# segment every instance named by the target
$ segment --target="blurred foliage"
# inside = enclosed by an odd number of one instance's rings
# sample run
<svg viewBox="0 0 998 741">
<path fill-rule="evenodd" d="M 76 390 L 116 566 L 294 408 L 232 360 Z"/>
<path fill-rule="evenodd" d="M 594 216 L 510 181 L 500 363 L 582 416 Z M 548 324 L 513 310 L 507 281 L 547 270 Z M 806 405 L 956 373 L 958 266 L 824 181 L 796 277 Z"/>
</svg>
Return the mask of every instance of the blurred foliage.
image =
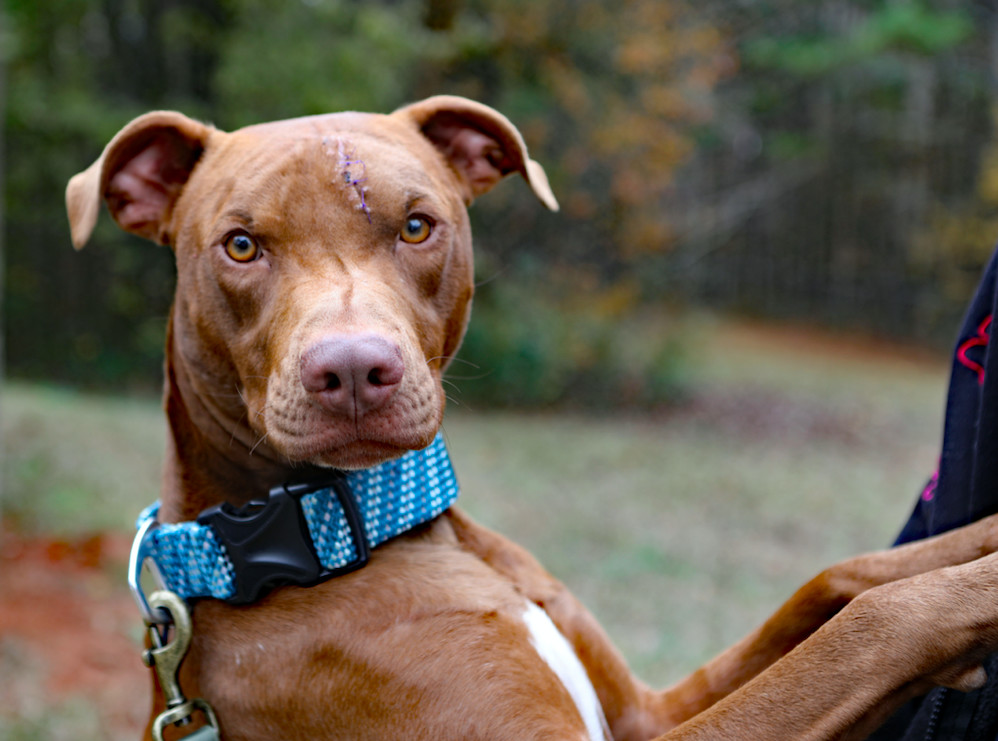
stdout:
<svg viewBox="0 0 998 741">
<path fill-rule="evenodd" d="M 743 313 L 838 326 L 936 344 L 948 344 L 996 235 L 966 235 L 980 241 L 972 252 L 950 253 L 939 212 L 958 220 L 979 208 L 982 155 L 994 139 L 991 106 L 998 26 L 994 4 L 933 0 L 837 0 L 739 3 L 710 0 L 700 12 L 721 22 L 735 44 L 739 70 L 715 89 L 714 118 L 700 130 L 698 145 L 663 209 L 677 236 L 668 255 L 645 270 L 647 291 L 677 291 L 690 300 Z"/>
<path fill-rule="evenodd" d="M 935 285 L 940 296 L 953 302 L 960 301 L 974 290 L 980 266 L 988 260 L 998 235 L 998 142 L 990 142 L 981 152 L 972 197 L 951 204 L 935 203 L 928 216 L 928 231 L 913 244 L 912 260 L 923 274 L 936 276 Z M 998 121 L 998 109 L 992 114 Z"/>
<path fill-rule="evenodd" d="M 521 128 L 535 158 L 545 164 L 564 211 L 545 214 L 522 186 L 504 185 L 475 204 L 472 214 L 484 282 L 464 357 L 483 377 L 460 385 L 470 398 L 506 404 L 630 399 L 642 404 L 670 397 L 682 378 L 682 331 L 644 320 L 668 299 L 670 307 L 691 303 L 923 338 L 947 336 L 989 244 L 997 207 L 986 166 L 998 161 L 991 152 L 990 75 L 997 25 L 990 6 L 945 0 L 762 0 L 750 3 L 727 0 L 390 0 L 102 0 L 4 0 L 0 51 L 7 64 L 4 315 L 9 373 L 108 387 L 148 386 L 157 377 L 173 279 L 171 253 L 123 234 L 102 218 L 91 246 L 78 255 L 70 249 L 61 195 L 68 177 L 87 166 L 126 120 L 151 108 L 175 108 L 228 129 L 262 120 L 346 109 L 388 111 L 410 100 L 442 92 L 470 96 L 499 108 Z"/>
<path fill-rule="evenodd" d="M 460 356 L 447 374 L 454 388 L 447 391 L 452 402 L 533 408 L 552 405 L 576 405 L 616 407 L 653 406 L 675 401 L 687 386 L 688 329 L 686 321 L 671 321 L 670 313 L 659 308 L 634 312 L 634 286 L 623 282 L 602 290 L 584 275 L 580 274 L 575 297 L 558 300 L 545 285 L 495 281 L 479 288 L 478 304 Z"/>
<path fill-rule="evenodd" d="M 968 39 L 974 33 L 970 19 L 965 11 L 933 9 L 920 2 L 886 4 L 864 17 L 861 22 L 847 26 L 841 33 L 815 36 L 755 39 L 745 45 L 745 59 L 751 64 L 781 68 L 796 75 L 819 77 L 835 70 L 873 61 L 885 54 L 895 52 L 931 55 L 943 52 Z"/>
</svg>

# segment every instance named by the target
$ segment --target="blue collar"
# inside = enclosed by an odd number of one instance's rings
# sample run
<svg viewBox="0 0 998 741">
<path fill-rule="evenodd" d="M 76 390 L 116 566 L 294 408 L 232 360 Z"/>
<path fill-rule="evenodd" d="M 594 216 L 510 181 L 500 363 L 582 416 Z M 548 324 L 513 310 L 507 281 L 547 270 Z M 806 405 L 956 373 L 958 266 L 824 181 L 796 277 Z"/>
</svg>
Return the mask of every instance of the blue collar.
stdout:
<svg viewBox="0 0 998 741">
<path fill-rule="evenodd" d="M 184 599 L 210 597 L 236 604 L 252 603 L 271 587 L 282 583 L 309 586 L 361 567 L 367 562 L 369 549 L 431 520 L 449 508 L 457 498 L 458 486 L 442 437 L 439 433 L 429 447 L 365 470 L 333 473 L 323 481 L 275 487 L 266 502 L 255 502 L 238 509 L 226 503 L 203 511 L 196 522 L 158 523 L 159 501 L 144 510 L 139 517 L 130 568 L 136 582 L 143 564 L 151 560 L 164 586 Z M 143 597 L 139 605 L 147 610 Z"/>
</svg>

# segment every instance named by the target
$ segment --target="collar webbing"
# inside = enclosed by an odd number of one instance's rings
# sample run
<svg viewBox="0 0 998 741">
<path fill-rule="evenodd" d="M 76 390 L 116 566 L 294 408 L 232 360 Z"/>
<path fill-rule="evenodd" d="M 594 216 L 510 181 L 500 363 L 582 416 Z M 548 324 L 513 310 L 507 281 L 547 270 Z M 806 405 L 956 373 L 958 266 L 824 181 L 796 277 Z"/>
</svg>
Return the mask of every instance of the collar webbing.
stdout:
<svg viewBox="0 0 998 741">
<path fill-rule="evenodd" d="M 253 602 L 264 589 L 279 583 L 309 585 L 364 565 L 369 549 L 437 517 L 455 502 L 459 489 L 441 434 L 428 447 L 366 470 L 352 471 L 316 486 L 286 486 L 273 489 L 267 502 L 240 509 L 225 505 L 205 511 L 196 522 L 156 523 L 159 501 L 144 510 L 137 521 L 140 535 L 133 546 L 133 561 L 140 566 L 147 558 L 153 561 L 166 588 L 185 599 L 208 597 L 239 603 Z"/>
</svg>

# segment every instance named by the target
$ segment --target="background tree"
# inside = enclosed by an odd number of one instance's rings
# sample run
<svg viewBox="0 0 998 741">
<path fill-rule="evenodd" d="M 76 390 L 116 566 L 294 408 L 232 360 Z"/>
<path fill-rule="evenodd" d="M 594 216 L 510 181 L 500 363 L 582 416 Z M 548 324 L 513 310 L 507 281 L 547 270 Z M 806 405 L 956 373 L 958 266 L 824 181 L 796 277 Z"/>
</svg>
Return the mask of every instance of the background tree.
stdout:
<svg viewBox="0 0 998 741">
<path fill-rule="evenodd" d="M 740 69 L 717 93 L 716 112 L 673 201 L 666 205 L 678 235 L 673 251 L 650 276 L 655 285 L 674 284 L 692 300 L 756 314 L 813 321 L 899 337 L 948 342 L 962 307 L 997 234 L 974 234 L 978 242 L 972 251 L 951 252 L 940 240 L 939 211 L 961 211 L 980 197 L 975 188 L 984 149 L 992 140 L 991 100 L 995 15 L 990 5 L 947 2 L 845 2 L 824 0 L 820 2 L 754 3 L 732 14 L 733 3 L 714 3 L 711 11 L 726 20 L 726 36 L 736 40 Z"/>
</svg>

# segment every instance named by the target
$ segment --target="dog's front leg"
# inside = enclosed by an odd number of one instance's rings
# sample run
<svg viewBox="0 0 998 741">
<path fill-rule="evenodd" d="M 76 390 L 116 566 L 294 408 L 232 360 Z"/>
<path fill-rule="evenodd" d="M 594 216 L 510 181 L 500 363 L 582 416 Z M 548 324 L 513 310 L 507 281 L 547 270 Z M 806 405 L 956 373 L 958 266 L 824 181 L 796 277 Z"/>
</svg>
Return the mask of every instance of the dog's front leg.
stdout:
<svg viewBox="0 0 998 741">
<path fill-rule="evenodd" d="M 946 567 L 967 563 L 998 550 L 998 514 L 950 532 L 921 541 L 848 559 L 825 570 L 804 585 L 759 627 L 692 674 L 663 692 L 658 701 L 662 707 L 658 714 L 672 718 L 692 718 L 739 688 L 787 654 L 861 594 L 872 588 Z"/>
<path fill-rule="evenodd" d="M 859 738 L 857 727 L 864 733 L 902 700 L 937 684 L 965 691 L 980 686 L 985 678 L 979 662 L 998 647 L 998 553 L 968 563 L 936 570 L 867 590 L 791 652 L 741 688 L 661 738 L 676 741 L 725 738 L 780 739 L 818 739 Z"/>
</svg>

